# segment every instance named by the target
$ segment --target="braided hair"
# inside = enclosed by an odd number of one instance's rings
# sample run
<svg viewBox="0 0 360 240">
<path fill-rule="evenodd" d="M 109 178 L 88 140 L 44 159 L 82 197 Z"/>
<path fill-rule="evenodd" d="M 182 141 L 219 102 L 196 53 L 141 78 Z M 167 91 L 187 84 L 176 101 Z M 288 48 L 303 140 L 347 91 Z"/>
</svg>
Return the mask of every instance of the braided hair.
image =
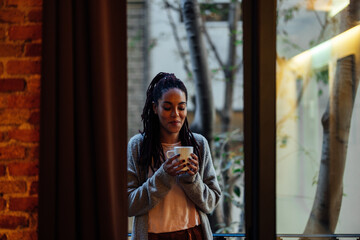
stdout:
<svg viewBox="0 0 360 240">
<path fill-rule="evenodd" d="M 161 99 L 164 93 L 171 89 L 176 88 L 184 92 L 187 102 L 188 98 L 187 89 L 181 80 L 180 80 L 172 73 L 159 72 L 152 80 L 147 90 L 146 100 L 141 117 L 143 124 L 143 131 L 140 131 L 144 138 L 140 150 L 139 166 L 148 174 L 149 166 L 154 172 L 154 169 L 158 169 L 161 165 L 161 159 L 165 159 L 165 157 L 160 140 L 160 123 L 158 115 L 156 115 L 153 109 L 153 103 L 157 104 L 159 99 Z M 199 165 L 201 163 L 199 146 L 193 134 L 189 128 L 187 117 L 186 117 L 183 125 L 179 133 L 179 138 L 183 146 L 194 146 L 194 152 L 199 158 Z"/>
</svg>

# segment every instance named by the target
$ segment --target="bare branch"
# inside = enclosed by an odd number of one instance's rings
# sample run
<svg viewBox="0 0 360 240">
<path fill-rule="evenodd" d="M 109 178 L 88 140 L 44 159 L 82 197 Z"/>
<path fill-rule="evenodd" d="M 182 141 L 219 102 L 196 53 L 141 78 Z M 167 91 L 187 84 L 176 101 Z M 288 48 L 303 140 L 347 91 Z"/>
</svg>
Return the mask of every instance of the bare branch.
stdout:
<svg viewBox="0 0 360 240">
<path fill-rule="evenodd" d="M 171 9 L 178 12 L 180 14 L 181 14 L 181 10 L 180 7 L 177 7 L 166 0 L 164 0 L 165 8 L 170 9 Z"/>
<path fill-rule="evenodd" d="M 323 24 L 317 11 L 313 11 L 318 21 L 322 28 L 326 27 L 325 26 L 325 23 Z"/>
<path fill-rule="evenodd" d="M 221 59 L 217 49 L 216 48 L 205 26 L 205 23 L 203 26 L 203 32 L 208 43 L 210 47 L 212 52 L 213 52 L 216 59 L 218 63 L 221 67 L 223 70 L 225 67 L 225 66 Z"/>
<path fill-rule="evenodd" d="M 233 1 L 229 3 L 228 29 L 229 27 L 228 51 L 227 61 L 226 66 L 223 70 L 226 81 L 225 88 L 224 103 L 223 110 L 221 115 L 222 131 L 226 132 L 229 128 L 231 119 L 232 111 L 233 100 L 234 90 L 234 83 L 236 76 L 236 68 L 237 38 L 237 23 L 240 11 L 240 7 L 238 1 Z"/>
<path fill-rule="evenodd" d="M 317 41 L 318 43 L 322 40 L 320 39 L 323 39 L 325 31 L 329 23 L 329 21 L 325 15 L 325 21 L 323 25 L 322 24 L 322 28 Z"/>
<path fill-rule="evenodd" d="M 173 18 L 171 14 L 171 10 L 169 9 L 173 9 L 168 6 L 170 6 L 168 2 L 169 1 L 164 0 L 164 3 L 166 7 L 167 13 L 168 18 L 171 26 L 177 47 L 178 50 L 181 58 L 183 62 L 183 67 L 187 74 L 187 76 L 192 76 L 192 73 L 189 67 L 189 63 L 186 57 L 186 54 L 184 48 L 182 47 L 180 39 L 178 33 L 177 27 Z"/>
<path fill-rule="evenodd" d="M 237 72 L 239 72 L 243 67 L 243 59 L 241 59 L 241 61 L 236 65 L 235 70 Z"/>
<path fill-rule="evenodd" d="M 238 174 L 231 176 L 228 180 L 228 184 L 232 187 L 236 182 L 237 180 L 241 178 L 242 174 Z"/>
<path fill-rule="evenodd" d="M 276 128 L 279 128 L 286 120 L 290 118 L 297 109 L 297 108 L 299 105 L 306 89 L 307 88 L 310 81 L 310 79 L 308 78 L 304 80 L 303 79 L 303 83 L 300 90 L 299 95 L 298 95 L 295 103 L 292 107 L 287 114 L 285 114 L 282 118 L 278 120 L 276 124 Z"/>
</svg>

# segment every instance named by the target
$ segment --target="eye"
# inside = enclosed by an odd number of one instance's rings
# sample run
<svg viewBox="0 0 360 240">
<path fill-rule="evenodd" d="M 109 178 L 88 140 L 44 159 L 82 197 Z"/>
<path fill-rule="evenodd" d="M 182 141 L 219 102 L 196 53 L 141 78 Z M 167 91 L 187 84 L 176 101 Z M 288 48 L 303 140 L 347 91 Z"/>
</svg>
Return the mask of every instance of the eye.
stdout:
<svg viewBox="0 0 360 240">
<path fill-rule="evenodd" d="M 184 111 L 186 109 L 186 105 L 185 104 L 183 105 L 179 105 L 178 108 L 180 111 Z"/>
<path fill-rule="evenodd" d="M 171 107 L 167 106 L 163 106 L 163 109 L 166 111 L 170 111 L 171 109 Z"/>
</svg>

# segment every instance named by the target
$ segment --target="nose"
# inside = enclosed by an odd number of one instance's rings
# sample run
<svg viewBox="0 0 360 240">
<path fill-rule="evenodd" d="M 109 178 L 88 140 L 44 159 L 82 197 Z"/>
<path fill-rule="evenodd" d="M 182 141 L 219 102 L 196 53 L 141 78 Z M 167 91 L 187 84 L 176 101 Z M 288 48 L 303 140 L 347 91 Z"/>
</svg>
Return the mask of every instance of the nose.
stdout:
<svg viewBox="0 0 360 240">
<path fill-rule="evenodd" d="M 171 113 L 172 118 L 173 117 L 177 117 L 179 114 L 177 109 L 175 108 Z"/>
</svg>

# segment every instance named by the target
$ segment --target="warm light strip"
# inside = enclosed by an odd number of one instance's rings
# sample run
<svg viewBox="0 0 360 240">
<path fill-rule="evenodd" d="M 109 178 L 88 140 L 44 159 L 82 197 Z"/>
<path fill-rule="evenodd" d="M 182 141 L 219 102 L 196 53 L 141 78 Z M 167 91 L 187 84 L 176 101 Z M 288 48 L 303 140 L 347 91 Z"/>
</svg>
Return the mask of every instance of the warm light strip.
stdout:
<svg viewBox="0 0 360 240">
<path fill-rule="evenodd" d="M 290 61 L 297 64 L 298 63 L 303 63 L 309 59 L 309 55 L 313 58 L 321 58 L 320 54 L 321 55 L 326 55 L 331 54 L 331 50 L 332 44 L 336 42 L 338 44 L 340 44 L 344 46 L 349 42 L 351 42 L 359 38 L 360 38 L 360 25 L 358 25 L 336 36 L 331 39 L 324 42 L 316 46 L 297 55 L 293 57 Z M 320 61 L 317 65 L 321 64 L 325 64 L 327 63 L 321 62 L 320 64 Z"/>
<path fill-rule="evenodd" d="M 307 10 L 323 12 L 327 12 L 329 13 L 329 17 L 333 17 L 334 16 L 349 5 L 350 1 L 351 0 L 307 0 L 306 4 L 306 8 Z"/>
<path fill-rule="evenodd" d="M 333 17 L 334 16 L 349 5 L 350 1 L 351 0 L 343 0 L 339 1 L 335 1 L 335 3 L 333 3 L 333 6 L 329 13 L 330 17 Z"/>
</svg>

